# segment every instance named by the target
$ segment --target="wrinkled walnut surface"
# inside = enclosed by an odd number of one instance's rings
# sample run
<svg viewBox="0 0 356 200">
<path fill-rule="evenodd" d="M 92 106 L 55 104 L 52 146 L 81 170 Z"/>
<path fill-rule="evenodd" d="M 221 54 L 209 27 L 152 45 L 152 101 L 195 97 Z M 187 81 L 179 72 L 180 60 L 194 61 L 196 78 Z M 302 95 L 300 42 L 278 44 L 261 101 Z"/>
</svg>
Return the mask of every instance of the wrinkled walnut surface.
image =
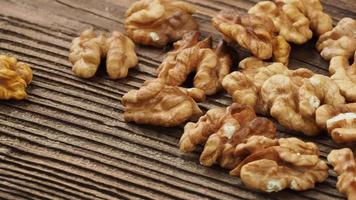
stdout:
<svg viewBox="0 0 356 200">
<path fill-rule="evenodd" d="M 213 26 L 224 35 L 227 40 L 236 42 L 243 48 L 249 50 L 252 54 L 258 58 L 263 59 L 269 59 L 273 57 L 274 60 L 280 62 L 287 64 L 288 62 L 290 51 L 290 45 L 285 41 L 283 37 L 277 37 L 277 30 L 274 25 L 272 21 L 268 18 L 251 14 L 238 15 L 236 11 L 232 10 L 222 10 L 217 16 L 212 19 Z"/>
<path fill-rule="evenodd" d="M 351 149 L 345 148 L 344 149 L 336 150 L 331 151 L 327 158 L 328 160 L 334 168 L 334 169 L 338 176 L 338 180 L 336 186 L 338 190 L 342 193 L 346 195 L 349 200 L 353 200 L 356 199 L 356 161 L 352 152 Z"/>
<path fill-rule="evenodd" d="M 195 12 L 193 5 L 181 1 L 171 0 L 140 0 L 131 5 L 131 7 L 126 11 L 125 18 L 125 28 L 129 36 L 135 43 L 158 47 L 164 47 L 167 43 L 174 42 L 182 38 L 184 34 L 191 31 L 198 30 L 198 25 L 192 16 Z"/>
<path fill-rule="evenodd" d="M 316 46 L 321 55 L 324 59 L 329 60 L 336 56 L 343 56 L 348 59 L 353 56 L 356 49 L 356 20 L 349 18 L 344 18 L 339 21 L 336 27 L 320 36 Z"/>
<path fill-rule="evenodd" d="M 318 125 L 322 128 L 327 130 L 329 134 L 336 143 L 342 143 L 351 144 L 356 142 L 356 103 L 352 103 L 350 104 L 345 104 L 333 106 L 331 105 L 324 105 L 318 108 L 316 112 L 316 121 Z"/>
<path fill-rule="evenodd" d="M 26 90 L 27 85 L 31 83 L 33 75 L 30 67 L 26 64 L 21 62 L 17 62 L 17 59 L 14 57 L 4 55 L 0 55 L 0 100 L 10 100 L 8 99 L 20 100 L 25 99 L 27 95 Z"/>
<path fill-rule="evenodd" d="M 114 31 L 109 38 L 103 34 L 97 35 L 92 28 L 81 33 L 80 37 L 76 38 L 72 41 L 72 45 L 70 49 L 69 60 L 73 65 L 72 70 L 74 74 L 82 78 L 92 78 L 96 74 L 102 58 L 106 58 L 106 66 L 108 75 L 112 79 L 118 79 L 126 77 L 129 69 L 137 65 L 138 59 L 135 50 L 135 44 L 127 37 L 121 33 Z"/>
<path fill-rule="evenodd" d="M 316 145 L 312 143 L 307 143 L 295 138 L 278 139 L 278 145 L 269 147 L 263 150 L 257 152 L 249 156 L 238 165 L 235 169 L 230 172 L 231 175 L 239 175 L 244 184 L 253 189 L 265 192 L 276 192 L 288 188 L 299 191 L 314 188 L 316 182 L 323 182 L 328 176 L 328 168 L 325 162 L 319 159 L 319 151 Z"/>
<path fill-rule="evenodd" d="M 194 87 L 203 90 L 208 95 L 214 94 L 222 88 L 221 83 L 224 77 L 229 73 L 232 62 L 231 54 L 230 50 L 224 42 L 220 42 L 215 49 L 211 49 L 212 41 L 210 37 L 206 38 L 205 40 L 199 41 L 200 32 L 193 32 L 195 33 L 186 34 L 183 39 L 175 43 L 175 49 L 168 54 L 158 69 L 158 77 L 168 85 L 177 86 L 182 85 L 190 73 L 196 72 L 194 79 Z"/>
<path fill-rule="evenodd" d="M 190 92 L 176 86 L 170 86 L 166 85 L 159 79 L 153 79 L 155 80 L 146 81 L 142 87 L 138 90 L 133 90 L 124 95 L 122 99 L 122 103 L 125 108 L 124 119 L 128 122 L 135 122 L 139 124 L 147 124 L 159 126 L 170 127 L 179 125 L 188 120 L 195 120 L 201 116 L 202 112 L 192 97 L 189 96 Z"/>
</svg>

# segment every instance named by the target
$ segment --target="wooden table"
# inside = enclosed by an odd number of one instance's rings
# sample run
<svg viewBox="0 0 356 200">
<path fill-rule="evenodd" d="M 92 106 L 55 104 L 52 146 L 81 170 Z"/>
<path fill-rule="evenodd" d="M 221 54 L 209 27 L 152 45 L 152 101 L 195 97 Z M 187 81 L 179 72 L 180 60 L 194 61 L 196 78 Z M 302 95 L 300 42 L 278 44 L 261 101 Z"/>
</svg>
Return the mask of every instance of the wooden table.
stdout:
<svg viewBox="0 0 356 200">
<path fill-rule="evenodd" d="M 16 55 L 20 60 L 31 64 L 34 72 L 34 82 L 28 87 L 29 99 L 19 102 L 9 101 L 0 103 L 0 199 L 11 199 L 15 200 L 28 199 L 193 199 L 314 199 L 323 200 L 344 198 L 335 190 L 336 178 L 335 173 L 330 170 L 331 176 L 323 183 L 317 185 L 315 189 L 303 192 L 286 191 L 270 194 L 256 193 L 245 188 L 239 178 L 229 176 L 226 170 L 217 167 L 207 168 L 200 165 L 198 161 L 199 151 L 185 155 L 179 152 L 177 146 L 179 138 L 182 133 L 182 127 L 174 128 L 162 128 L 124 123 L 123 108 L 120 102 L 121 96 L 130 90 L 139 88 L 143 81 L 155 77 L 155 70 L 162 60 L 167 50 L 161 50 L 137 46 L 140 62 L 137 68 L 130 70 L 128 78 L 118 81 L 110 81 L 104 73 L 100 73 L 93 80 L 84 80 L 73 76 L 67 57 L 71 41 L 75 37 L 83 30 L 90 27 L 105 31 L 119 30 L 123 31 L 124 11 L 135 0 L 0 0 L 0 53 Z M 242 14 L 258 0 L 185 0 L 197 5 L 199 12 L 196 16 L 204 36 L 212 35 L 215 42 L 221 37 L 211 26 L 210 18 L 220 10 L 226 8 L 234 8 Z M 327 74 L 328 63 L 322 59 L 313 47 L 316 39 L 302 46 L 294 46 L 291 59 L 291 68 L 305 67 L 322 74 Z M 343 17 L 356 17 L 356 0 L 323 0 L 326 12 L 331 14 L 335 23 Z M 279 126 L 280 136 L 297 136 L 309 141 L 317 142 L 324 160 L 331 149 L 340 147 L 332 142 L 327 136 L 308 138 L 286 130 Z M 221 93 L 200 104 L 205 110 L 216 106 L 223 107 L 231 104 L 231 99 L 226 93 Z M 240 50 L 240 58 L 246 57 L 246 53 Z"/>
</svg>

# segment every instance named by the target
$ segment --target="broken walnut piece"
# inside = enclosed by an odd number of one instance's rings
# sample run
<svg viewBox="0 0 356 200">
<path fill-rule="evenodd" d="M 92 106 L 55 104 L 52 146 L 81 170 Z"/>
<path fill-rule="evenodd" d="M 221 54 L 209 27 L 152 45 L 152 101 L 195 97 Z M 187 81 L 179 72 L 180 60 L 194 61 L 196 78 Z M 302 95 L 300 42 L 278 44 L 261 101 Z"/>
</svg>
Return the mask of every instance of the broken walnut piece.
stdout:
<svg viewBox="0 0 356 200">
<path fill-rule="evenodd" d="M 264 1 L 259 2 L 248 11 L 248 13 L 263 17 L 267 16 L 272 20 L 276 28 L 279 33 L 286 41 L 291 42 L 297 44 L 302 44 L 306 42 L 312 38 L 312 32 L 310 29 L 310 23 L 308 19 L 304 14 L 305 10 L 304 6 L 302 2 L 298 0 L 276 0 L 276 2 Z"/>
<path fill-rule="evenodd" d="M 158 47 L 163 47 L 169 43 L 174 42 L 182 38 L 185 33 L 192 31 L 198 30 L 198 25 L 191 15 L 196 12 L 193 5 L 181 1 L 171 0 L 141 0 L 132 4 L 130 8 L 126 11 L 125 18 L 125 29 L 129 36 L 135 43 Z"/>
<path fill-rule="evenodd" d="M 304 4 L 306 17 L 310 20 L 310 26 L 314 33 L 319 36 L 329 31 L 333 28 L 332 25 L 332 21 L 331 17 L 327 14 L 323 12 L 323 7 L 320 1 L 321 0 L 299 0 Z"/>
<path fill-rule="evenodd" d="M 31 68 L 26 64 L 21 62 L 17 62 L 17 59 L 14 57 L 4 55 L 0 55 L 0 100 L 8 100 L 12 99 L 19 100 L 25 99 L 27 95 L 26 90 L 27 85 L 31 83 L 33 76 Z"/>
<path fill-rule="evenodd" d="M 138 59 L 135 50 L 135 45 L 130 39 L 121 33 L 114 31 L 109 38 L 104 34 L 97 35 L 92 28 L 81 33 L 80 37 L 76 38 L 72 41 L 72 45 L 70 49 L 69 60 L 73 65 L 72 70 L 77 77 L 86 78 L 92 78 L 96 73 L 102 59 L 106 57 L 106 66 L 108 74 L 111 79 L 118 79 L 126 77 L 129 69 L 137 65 Z"/>
<path fill-rule="evenodd" d="M 252 54 L 258 58 L 263 59 L 269 59 L 273 57 L 274 61 L 282 62 L 288 64 L 289 57 L 290 51 L 290 46 L 283 37 L 277 37 L 277 30 L 274 25 L 272 21 L 268 18 L 263 17 L 250 14 L 239 15 L 236 11 L 232 10 L 222 10 L 217 16 L 212 19 L 213 26 L 223 34 L 229 41 L 233 41 L 238 43 L 242 48 L 249 50 Z"/>
<path fill-rule="evenodd" d="M 316 121 L 318 125 L 322 128 L 327 130 L 329 134 L 336 143 L 341 143 L 352 144 L 356 142 L 356 103 L 351 103 L 349 104 L 344 104 L 332 106 L 333 105 L 324 105 L 318 108 L 316 112 Z"/>
<path fill-rule="evenodd" d="M 320 160 L 317 146 L 312 143 L 307 143 L 295 138 L 278 139 L 278 145 L 270 147 L 249 156 L 238 165 L 230 174 L 240 176 L 243 183 L 250 188 L 266 192 L 276 192 L 288 188 L 299 191 L 314 188 L 316 182 L 323 182 L 328 176 L 328 167 L 324 161 Z"/>
<path fill-rule="evenodd" d="M 331 74 L 331 79 L 333 79 L 339 87 L 342 94 L 345 97 L 348 102 L 356 102 L 356 52 L 355 50 L 354 59 L 354 63 L 350 66 L 346 57 L 342 56 L 337 56 L 332 58 L 330 62 L 329 70 L 330 76 Z"/>
<path fill-rule="evenodd" d="M 327 158 L 328 160 L 334 168 L 334 169 L 338 176 L 338 180 L 336 186 L 339 191 L 347 196 L 348 200 L 355 200 L 356 198 L 356 161 L 352 152 L 351 149 L 345 148 L 344 149 L 334 150 L 331 151 Z"/>
<path fill-rule="evenodd" d="M 316 46 L 321 55 L 324 59 L 329 60 L 336 56 L 343 56 L 347 58 L 347 59 L 351 58 L 356 50 L 356 20 L 349 18 L 342 18 L 338 23 L 336 27 L 329 31 L 321 35 L 318 40 Z"/>
<path fill-rule="evenodd" d="M 170 127 L 179 125 L 188 120 L 197 120 L 202 114 L 202 112 L 193 98 L 189 96 L 190 92 L 176 86 L 169 86 L 165 84 L 159 79 L 153 79 L 155 80 L 146 81 L 139 90 L 133 90 L 124 95 L 122 99 L 122 103 L 125 109 L 124 116 L 125 121 L 130 122 L 135 122 L 139 124 L 147 124 L 159 126 Z"/>
<path fill-rule="evenodd" d="M 167 85 L 178 86 L 182 85 L 190 73 L 194 71 L 196 72 L 194 79 L 194 87 L 203 90 L 208 95 L 214 94 L 222 88 L 221 83 L 224 77 L 229 73 L 232 62 L 231 56 L 227 46 L 222 40 L 213 51 L 211 48 L 212 42 L 211 37 L 206 38 L 205 40 L 199 41 L 199 32 L 186 34 L 182 40 L 175 43 L 175 49 L 168 54 L 158 69 L 158 78 L 162 79 Z"/>
</svg>

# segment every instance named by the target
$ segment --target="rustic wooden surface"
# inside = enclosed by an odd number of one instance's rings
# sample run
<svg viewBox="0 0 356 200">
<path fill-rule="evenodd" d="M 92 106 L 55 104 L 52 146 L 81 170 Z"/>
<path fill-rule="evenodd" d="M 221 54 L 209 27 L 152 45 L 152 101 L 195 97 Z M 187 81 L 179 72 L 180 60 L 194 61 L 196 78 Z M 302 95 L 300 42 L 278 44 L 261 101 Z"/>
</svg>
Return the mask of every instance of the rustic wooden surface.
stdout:
<svg viewBox="0 0 356 200">
<path fill-rule="evenodd" d="M 238 178 L 230 177 L 226 171 L 218 167 L 208 168 L 201 166 L 198 161 L 199 151 L 185 155 L 179 152 L 177 144 L 183 128 L 161 128 L 131 124 L 126 124 L 123 119 L 123 108 L 120 102 L 122 95 L 128 91 L 139 87 L 144 80 L 153 78 L 157 67 L 167 50 L 160 50 L 144 47 L 137 47 L 140 63 L 137 68 L 130 70 L 128 78 L 118 81 L 110 81 L 103 72 L 91 80 L 83 80 L 72 75 L 71 66 L 67 59 L 70 42 L 81 31 L 89 27 L 107 31 L 118 30 L 123 31 L 123 16 L 126 8 L 135 0 L 0 0 L 0 53 L 16 55 L 20 60 L 31 64 L 34 71 L 34 82 L 28 87 L 29 99 L 19 102 L 0 102 L 0 199 L 201 199 L 314 199 L 323 200 L 344 198 L 335 189 L 336 177 L 334 172 L 324 183 L 317 185 L 315 189 L 303 192 L 285 191 L 268 195 L 254 192 L 247 189 Z M 233 8 L 242 13 L 259 0 L 185 0 L 197 5 L 199 12 L 196 16 L 204 35 L 213 35 L 215 42 L 221 37 L 210 25 L 210 18 L 221 9 Z M 328 63 L 322 60 L 313 47 L 315 39 L 304 46 L 293 47 L 291 67 L 306 67 L 322 74 L 327 74 Z M 332 15 L 334 23 L 344 17 L 356 17 L 356 0 L 323 0 L 325 10 Z M 332 148 L 339 148 L 326 135 L 315 138 L 301 138 L 318 143 L 323 159 Z M 208 99 L 201 107 L 205 109 L 217 106 L 223 107 L 232 103 L 228 95 L 222 93 Z M 299 135 L 279 127 L 280 136 L 294 136 Z M 239 50 L 241 57 L 247 56 L 245 52 Z"/>
</svg>

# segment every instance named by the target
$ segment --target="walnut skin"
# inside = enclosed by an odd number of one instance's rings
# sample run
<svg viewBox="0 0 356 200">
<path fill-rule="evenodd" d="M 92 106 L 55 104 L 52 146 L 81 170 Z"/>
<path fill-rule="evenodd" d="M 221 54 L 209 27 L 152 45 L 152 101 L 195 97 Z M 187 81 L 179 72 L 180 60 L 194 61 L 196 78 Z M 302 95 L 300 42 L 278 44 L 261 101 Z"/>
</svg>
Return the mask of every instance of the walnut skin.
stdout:
<svg viewBox="0 0 356 200">
<path fill-rule="evenodd" d="M 318 108 L 316 112 L 316 121 L 320 128 L 327 129 L 329 134 L 336 143 L 341 143 L 352 144 L 356 142 L 356 103 L 352 103 L 350 104 L 343 104 L 334 106 L 330 105 L 324 105 Z"/>
<path fill-rule="evenodd" d="M 224 77 L 229 73 L 232 62 L 230 51 L 223 41 L 220 42 L 215 49 L 211 49 L 212 42 L 210 36 L 204 40 L 199 42 L 198 40 L 200 33 L 196 32 L 190 34 L 186 34 L 183 39 L 175 44 L 175 49 L 168 54 L 158 69 L 158 78 L 162 79 L 166 84 L 174 86 L 181 86 L 191 72 L 196 71 L 196 74 L 194 80 L 194 87 L 205 91 L 205 94 L 210 95 L 214 94 L 222 88 L 221 83 Z"/>
<path fill-rule="evenodd" d="M 318 135 L 321 131 L 315 121 L 315 112 L 318 107 L 323 104 L 337 105 L 345 103 L 345 99 L 341 94 L 335 82 L 328 77 L 315 74 L 307 69 L 300 68 L 296 70 L 290 70 L 281 63 L 272 63 L 262 62 L 255 58 L 247 58 L 238 65 L 241 71 L 231 73 L 224 78 L 222 85 L 233 98 L 234 102 L 248 105 L 254 108 L 258 114 L 270 115 L 276 119 L 279 123 L 288 128 L 293 130 L 302 132 L 307 135 Z"/>
<path fill-rule="evenodd" d="M 191 15 L 196 12 L 193 5 L 180 1 L 172 0 L 141 0 L 136 2 L 126 11 L 125 18 L 125 28 L 129 36 L 135 43 L 157 47 L 164 47 L 167 43 L 174 42 L 182 38 L 184 34 L 191 31 L 198 30 L 198 25 Z"/>
<path fill-rule="evenodd" d="M 344 18 L 339 21 L 336 27 L 320 36 L 316 46 L 321 55 L 324 59 L 329 60 L 336 56 L 343 56 L 347 58 L 347 59 L 351 58 L 354 53 L 356 49 L 356 20 L 349 18 Z"/>
<path fill-rule="evenodd" d="M 130 91 L 122 97 L 122 103 L 125 108 L 124 119 L 128 122 L 135 122 L 139 124 L 147 124 L 159 126 L 170 127 L 179 125 L 188 120 L 195 120 L 201 116 L 202 112 L 192 97 L 189 96 L 190 93 L 179 87 L 166 85 L 159 79 L 155 79 L 150 81 L 145 82 L 143 86 L 138 90 Z"/>
<path fill-rule="evenodd" d="M 113 32 L 110 38 L 107 38 L 106 35 L 102 34 L 98 36 L 92 29 L 88 29 L 81 33 L 80 37 L 76 38 L 72 41 L 72 45 L 70 49 L 69 59 L 73 66 L 72 71 L 73 69 L 74 74 L 82 78 L 92 78 L 96 73 L 100 64 L 102 58 L 106 58 L 106 65 L 108 74 L 111 79 L 118 79 L 126 77 L 129 69 L 137 65 L 138 61 L 137 56 L 135 52 L 135 45 L 129 38 L 122 34 L 118 32 Z"/>
<path fill-rule="evenodd" d="M 9 99 L 20 100 L 25 99 L 27 95 L 26 90 L 27 85 L 31 83 L 33 75 L 30 67 L 26 63 L 17 62 L 17 59 L 14 57 L 4 55 L 0 55 L 0 100 L 11 100 Z"/>
<path fill-rule="evenodd" d="M 240 176 L 243 183 L 250 188 L 266 192 L 276 192 L 288 188 L 299 191 L 314 188 L 316 182 L 323 182 L 328 176 L 328 167 L 324 161 L 320 160 L 317 146 L 312 143 L 307 143 L 295 138 L 278 139 L 279 145 L 270 147 L 249 156 L 238 165 L 235 169 L 230 172 L 231 175 L 236 175 Z"/>
<path fill-rule="evenodd" d="M 213 26 L 223 34 L 228 40 L 237 42 L 242 48 L 249 50 L 252 54 L 258 58 L 263 59 L 268 59 L 272 58 L 276 61 L 282 62 L 287 64 L 289 56 L 290 50 L 290 45 L 285 41 L 283 37 L 277 37 L 277 31 L 272 21 L 268 18 L 258 16 L 250 14 L 240 15 L 234 10 L 222 10 L 217 16 L 212 19 Z"/>
<path fill-rule="evenodd" d="M 336 150 L 331 151 L 327 158 L 328 160 L 334 168 L 335 172 L 339 175 L 338 180 L 336 186 L 338 190 L 342 193 L 346 195 L 349 200 L 352 200 L 356 199 L 356 161 L 352 152 L 351 149 L 345 148 L 344 149 Z"/>
<path fill-rule="evenodd" d="M 302 44 L 306 42 L 312 38 L 312 32 L 309 27 L 310 23 L 308 19 L 304 14 L 305 10 L 304 6 L 302 2 L 298 0 L 275 0 L 276 3 L 268 1 L 262 1 L 258 3 L 249 10 L 248 13 L 263 17 L 267 16 L 273 21 L 276 28 L 280 35 L 284 37 L 286 41 L 291 42 L 297 44 Z"/>
<path fill-rule="evenodd" d="M 346 57 L 342 56 L 337 56 L 332 58 L 330 62 L 329 70 L 331 77 L 336 83 L 339 87 L 342 94 L 345 97 L 348 102 L 356 102 L 356 52 L 355 50 L 354 59 L 354 63 L 351 65 L 348 64 L 348 60 Z"/>
</svg>

